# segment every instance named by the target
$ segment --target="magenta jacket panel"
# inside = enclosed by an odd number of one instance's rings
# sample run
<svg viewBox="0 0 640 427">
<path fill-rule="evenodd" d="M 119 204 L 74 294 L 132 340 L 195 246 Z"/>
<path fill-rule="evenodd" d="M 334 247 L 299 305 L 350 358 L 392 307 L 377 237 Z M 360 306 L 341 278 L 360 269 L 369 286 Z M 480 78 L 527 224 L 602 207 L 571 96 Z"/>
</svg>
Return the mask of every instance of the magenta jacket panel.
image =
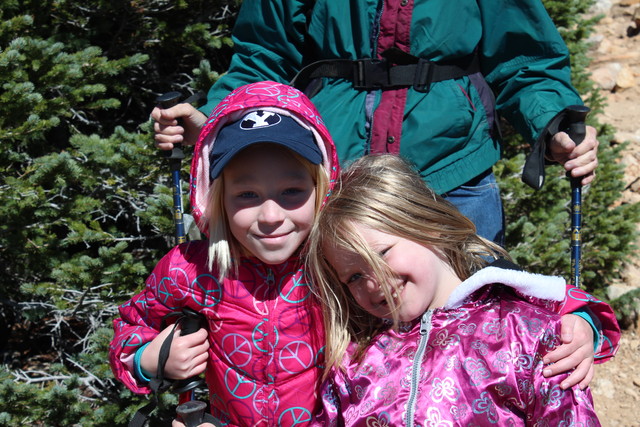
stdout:
<svg viewBox="0 0 640 427">
<path fill-rule="evenodd" d="M 323 407 L 313 425 L 334 426 L 547 426 L 571 425 L 599 426 L 590 391 L 581 391 L 576 387 L 564 391 L 559 387 L 567 374 L 544 379 L 542 356 L 560 342 L 561 318 L 554 312 L 563 301 L 564 287 L 562 281 L 550 281 L 541 276 L 492 268 L 482 270 L 479 277 L 473 277 L 461 285 L 446 307 L 430 311 L 400 332 L 387 331 L 374 339 L 362 362 L 357 364 L 347 358 L 345 372 L 337 372 L 323 385 L 321 393 Z M 531 294 L 520 286 L 523 282 L 534 290 L 552 288 L 547 301 L 521 297 L 512 288 Z M 509 287 L 491 283 L 506 283 Z M 349 356 L 354 353 L 351 346 Z"/>
</svg>

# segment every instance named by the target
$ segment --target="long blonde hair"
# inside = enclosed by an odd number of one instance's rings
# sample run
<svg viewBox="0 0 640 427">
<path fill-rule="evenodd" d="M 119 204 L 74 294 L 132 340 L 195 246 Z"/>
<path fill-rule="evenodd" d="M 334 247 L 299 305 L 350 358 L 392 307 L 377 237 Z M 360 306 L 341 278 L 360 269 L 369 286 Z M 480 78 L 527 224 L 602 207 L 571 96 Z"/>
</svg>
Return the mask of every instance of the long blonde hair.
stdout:
<svg viewBox="0 0 640 427">
<path fill-rule="evenodd" d="M 378 284 L 388 283 L 393 274 L 378 254 L 371 250 L 355 229 L 356 224 L 389 234 L 399 236 L 435 250 L 449 264 L 460 279 L 464 280 L 487 263 L 487 258 L 509 257 L 501 247 L 478 236 L 474 224 L 452 205 L 427 187 L 421 178 L 406 161 L 395 155 L 368 155 L 357 160 L 342 173 L 340 181 L 318 216 L 306 245 L 307 267 L 317 294 L 322 304 L 326 334 L 325 365 L 325 377 L 333 366 L 340 366 L 350 340 L 358 344 L 356 358 L 361 357 L 373 336 L 388 325 L 359 307 L 326 259 L 325 252 L 337 249 L 356 254 L 372 266 Z M 392 312 L 397 308 L 390 296 L 393 291 L 389 286 L 381 286 Z M 394 326 L 399 320 L 394 316 Z"/>
<path fill-rule="evenodd" d="M 208 267 L 212 272 L 216 266 L 219 280 L 224 280 L 233 268 L 236 275 L 237 275 L 239 265 L 233 262 L 243 255 L 247 255 L 245 250 L 234 237 L 229 228 L 228 219 L 224 207 L 224 173 L 213 181 L 209 189 L 207 202 L 209 207 L 207 210 L 208 218 L 203 215 L 202 220 L 208 223 L 209 238 Z M 315 165 L 296 153 L 289 150 L 290 154 L 303 165 L 312 178 L 316 189 L 315 212 L 316 216 L 326 197 L 329 186 L 329 176 L 322 164 Z"/>
</svg>

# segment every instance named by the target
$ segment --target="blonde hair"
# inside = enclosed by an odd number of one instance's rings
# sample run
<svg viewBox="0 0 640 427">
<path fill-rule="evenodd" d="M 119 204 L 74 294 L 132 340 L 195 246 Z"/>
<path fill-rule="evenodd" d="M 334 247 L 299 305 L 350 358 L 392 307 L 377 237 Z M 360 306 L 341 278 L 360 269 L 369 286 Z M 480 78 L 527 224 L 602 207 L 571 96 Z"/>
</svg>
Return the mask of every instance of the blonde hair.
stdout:
<svg viewBox="0 0 640 427">
<path fill-rule="evenodd" d="M 371 266 L 378 284 L 390 283 L 393 274 L 379 254 L 373 252 L 354 228 L 359 225 L 407 239 L 436 251 L 451 267 L 460 279 L 464 280 L 487 264 L 486 258 L 508 257 L 507 253 L 499 246 L 477 235 L 474 224 L 452 205 L 427 187 L 421 178 L 406 161 L 395 155 L 368 155 L 357 160 L 343 172 L 339 184 L 325 204 L 318 217 L 305 247 L 308 269 L 318 297 L 322 303 L 326 333 L 325 377 L 333 366 L 340 366 L 350 340 L 357 344 L 356 360 L 361 358 L 372 337 L 389 325 L 359 307 L 345 285 L 341 284 L 336 272 L 326 259 L 325 252 L 338 249 L 356 254 Z M 392 312 L 397 308 L 391 295 L 394 290 L 381 285 Z M 394 315 L 394 325 L 398 326 L 398 318 Z"/>
<path fill-rule="evenodd" d="M 211 183 L 207 197 L 207 215 L 202 217 L 202 221 L 208 225 L 209 238 L 208 267 L 212 272 L 216 266 L 219 280 L 224 280 L 230 273 L 233 267 L 235 276 L 238 272 L 238 264 L 233 262 L 243 255 L 246 255 L 246 251 L 234 237 L 229 228 L 228 219 L 224 207 L 224 173 Z M 322 164 L 315 165 L 293 151 L 287 150 L 295 159 L 300 162 L 310 175 L 314 183 L 316 191 L 315 210 L 316 216 L 327 194 L 329 186 L 329 176 Z"/>
</svg>

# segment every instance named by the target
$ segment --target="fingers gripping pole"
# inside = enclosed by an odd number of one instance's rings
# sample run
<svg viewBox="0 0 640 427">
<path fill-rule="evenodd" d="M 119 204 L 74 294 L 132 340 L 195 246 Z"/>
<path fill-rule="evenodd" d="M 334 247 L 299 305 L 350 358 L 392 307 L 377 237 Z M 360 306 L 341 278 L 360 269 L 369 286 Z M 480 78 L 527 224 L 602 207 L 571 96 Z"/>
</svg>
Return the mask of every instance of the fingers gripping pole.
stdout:
<svg viewBox="0 0 640 427">
<path fill-rule="evenodd" d="M 183 218 L 182 191 L 180 178 L 181 162 L 185 156 L 180 144 L 174 144 L 174 148 L 170 151 L 165 152 L 165 157 L 168 158 L 171 172 L 173 193 L 173 208 L 174 214 L 175 236 L 177 245 L 186 241 L 186 236 Z M 166 93 L 155 99 L 158 105 L 164 109 L 170 108 L 181 102 L 182 93 L 175 91 Z"/>
<path fill-rule="evenodd" d="M 178 381 L 173 386 L 173 391 L 179 394 L 179 404 L 175 411 L 181 416 L 187 427 L 198 426 L 202 421 L 206 404 L 195 400 L 194 389 L 203 384 L 203 380 L 198 376 L 193 377 Z M 184 319 L 182 325 L 181 335 L 188 335 L 196 332 L 201 328 L 202 316 L 189 308 L 183 308 Z"/>
<path fill-rule="evenodd" d="M 580 269 L 582 242 L 581 230 L 582 214 L 582 194 L 581 177 L 570 177 L 571 187 L 571 275 L 572 285 L 580 288 Z M 567 124 L 566 132 L 576 145 L 580 144 L 584 139 L 586 135 L 585 119 L 590 109 L 585 106 L 576 106 L 567 107 Z"/>
</svg>

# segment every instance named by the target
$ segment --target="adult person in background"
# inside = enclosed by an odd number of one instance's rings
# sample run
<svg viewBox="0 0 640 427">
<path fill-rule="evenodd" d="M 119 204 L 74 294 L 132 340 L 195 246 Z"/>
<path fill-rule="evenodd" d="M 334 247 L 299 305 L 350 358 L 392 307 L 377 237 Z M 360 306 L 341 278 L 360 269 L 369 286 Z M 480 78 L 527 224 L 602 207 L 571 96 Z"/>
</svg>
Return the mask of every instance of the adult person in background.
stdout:
<svg viewBox="0 0 640 427">
<path fill-rule="evenodd" d="M 532 145 L 540 164 L 546 160 L 560 163 L 574 177 L 582 177 L 582 185 L 590 184 L 596 174 L 598 142 L 594 128 L 588 126 L 585 140 L 578 147 L 564 132 L 550 131 L 569 105 L 582 105 L 582 99 L 571 84 L 569 52 L 540 0 L 354 0 L 347 2 L 327 0 L 244 0 L 233 31 L 235 50 L 228 72 L 209 90 L 207 103 L 199 111 L 185 103 L 166 110 L 154 109 L 156 145 L 168 150 L 176 143 L 194 144 L 208 114 L 231 90 L 247 83 L 261 80 L 290 81 L 309 95 L 321 114 L 337 146 L 340 163 L 345 164 L 368 153 L 386 152 L 399 154 L 415 164 L 421 176 L 437 193 L 442 194 L 474 222 L 481 236 L 502 244 L 504 233 L 502 206 L 492 167 L 500 157 L 500 138 L 497 122 L 497 114 L 507 119 Z M 539 188 L 544 165 L 535 172 L 532 186 Z M 177 125 L 176 118 L 182 118 L 184 127 Z"/>
</svg>

